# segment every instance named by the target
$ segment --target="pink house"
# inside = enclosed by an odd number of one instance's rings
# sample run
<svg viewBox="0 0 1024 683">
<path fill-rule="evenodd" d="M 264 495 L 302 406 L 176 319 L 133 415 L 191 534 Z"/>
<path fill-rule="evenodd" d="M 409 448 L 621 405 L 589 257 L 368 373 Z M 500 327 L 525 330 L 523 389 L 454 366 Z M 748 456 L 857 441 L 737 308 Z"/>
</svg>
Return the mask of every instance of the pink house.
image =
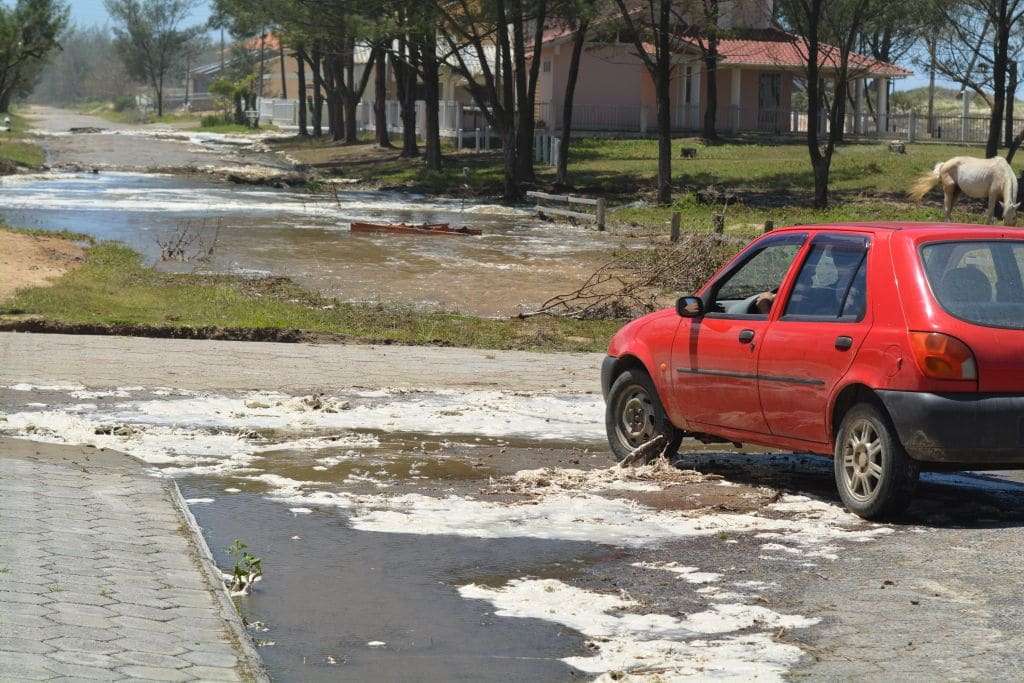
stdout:
<svg viewBox="0 0 1024 683">
<path fill-rule="evenodd" d="M 806 131 L 806 114 L 793 105 L 793 94 L 799 83 L 805 65 L 800 39 L 771 26 L 771 0 L 731 0 L 721 4 L 720 26 L 724 37 L 719 41 L 717 75 L 717 127 L 724 132 L 755 131 L 776 134 Z M 582 54 L 574 103 L 574 130 L 647 133 L 656 126 L 656 104 L 653 81 L 637 56 L 633 42 L 614 33 L 592 30 Z M 889 80 L 912 75 L 905 69 L 861 55 L 851 55 L 850 71 L 854 76 L 855 105 L 849 111 L 846 125 L 851 133 L 885 132 L 889 130 L 886 112 Z M 673 128 L 682 133 L 701 129 L 707 94 L 707 75 L 698 40 L 678 36 L 671 92 Z M 537 95 L 539 118 L 553 131 L 560 129 L 564 95 L 570 65 L 573 35 L 568 29 L 556 29 L 546 34 L 541 54 L 542 63 Z M 865 104 L 865 89 L 873 87 L 871 114 Z M 826 76 L 831 69 L 826 59 Z"/>
</svg>

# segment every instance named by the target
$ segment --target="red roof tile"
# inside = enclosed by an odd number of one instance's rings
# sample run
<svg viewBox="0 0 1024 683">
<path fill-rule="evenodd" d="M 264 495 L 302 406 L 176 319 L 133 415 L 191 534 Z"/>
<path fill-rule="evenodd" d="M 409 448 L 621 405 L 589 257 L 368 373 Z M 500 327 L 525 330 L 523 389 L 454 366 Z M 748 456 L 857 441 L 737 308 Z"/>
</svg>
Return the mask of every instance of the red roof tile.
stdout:
<svg viewBox="0 0 1024 683">
<path fill-rule="evenodd" d="M 755 36 L 739 38 L 726 38 L 719 41 L 718 50 L 722 65 L 732 65 L 768 66 L 786 68 L 803 67 L 806 63 L 806 44 L 803 39 L 783 32 L 770 29 L 756 32 Z M 912 72 L 890 63 L 880 61 L 858 53 L 851 53 L 849 59 L 850 71 L 856 73 L 867 73 L 873 76 L 888 77 L 903 77 L 912 75 Z M 839 53 L 838 49 L 830 45 L 821 46 L 823 66 L 827 69 L 838 67 Z"/>
</svg>

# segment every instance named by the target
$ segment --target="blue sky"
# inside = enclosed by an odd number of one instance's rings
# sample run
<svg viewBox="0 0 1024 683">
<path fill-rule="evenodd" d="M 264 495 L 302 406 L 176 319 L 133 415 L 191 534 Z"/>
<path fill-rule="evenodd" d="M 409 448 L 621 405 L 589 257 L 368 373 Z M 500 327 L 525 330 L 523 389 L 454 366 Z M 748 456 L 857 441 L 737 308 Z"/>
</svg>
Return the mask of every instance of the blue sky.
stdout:
<svg viewBox="0 0 1024 683">
<path fill-rule="evenodd" d="M 103 0 L 70 0 L 72 19 L 75 23 L 85 25 L 104 24 L 108 22 L 108 17 Z M 206 0 L 200 0 L 194 13 L 193 20 L 197 23 L 206 21 L 209 16 L 209 6 Z"/>
</svg>

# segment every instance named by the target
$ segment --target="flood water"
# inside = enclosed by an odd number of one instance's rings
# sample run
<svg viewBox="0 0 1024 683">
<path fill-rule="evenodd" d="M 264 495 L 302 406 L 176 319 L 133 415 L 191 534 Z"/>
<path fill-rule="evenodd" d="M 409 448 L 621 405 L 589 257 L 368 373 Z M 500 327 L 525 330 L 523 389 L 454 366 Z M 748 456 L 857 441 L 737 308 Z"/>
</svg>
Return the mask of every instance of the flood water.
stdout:
<svg viewBox="0 0 1024 683">
<path fill-rule="evenodd" d="M 54 174 L 9 177 L 0 180 L 0 217 L 10 225 L 85 233 L 102 240 L 118 240 L 141 252 L 152 264 L 160 260 L 161 246 L 183 231 L 199 238 L 195 244 L 217 245 L 209 262 L 163 262 L 158 266 L 166 270 L 289 276 L 308 288 L 348 301 L 393 302 L 441 308 L 482 315 L 510 315 L 579 286 L 623 242 L 591 229 L 540 222 L 523 210 L 494 205 L 375 191 L 340 191 L 337 197 L 314 197 L 302 191 L 243 186 L 197 178 L 167 175 L 113 172 L 96 174 Z M 451 222 L 484 230 L 482 237 L 465 237 L 351 234 L 351 221 Z"/>
<path fill-rule="evenodd" d="M 348 502 L 380 506 L 393 496 L 473 495 L 495 478 L 528 466 L 555 465 L 585 458 L 605 463 L 608 457 L 596 439 L 584 439 L 592 453 L 556 434 L 590 433 L 566 424 L 549 426 L 548 418 L 526 397 L 509 436 L 486 436 L 491 419 L 475 420 L 468 412 L 486 409 L 483 393 L 459 403 L 456 395 L 433 396 L 435 414 L 465 412 L 463 426 L 445 434 L 411 430 L 415 421 L 381 428 L 410 411 L 426 411 L 417 394 L 351 393 L 315 410 L 301 401 L 263 396 L 214 397 L 139 388 L 96 392 L 56 386 L 0 388 L 0 415 L 17 422 L 18 399 L 32 396 L 35 415 L 50 425 L 39 432 L 53 435 L 63 428 L 80 429 L 75 439 L 104 439 L 112 424 L 127 428 L 119 448 L 149 463 L 153 475 L 175 477 L 223 571 L 234 565 L 227 549 L 238 538 L 263 562 L 264 577 L 252 595 L 235 600 L 251 631 L 274 680 L 519 680 L 564 681 L 580 674 L 560 659 L 587 652 L 583 635 L 548 621 L 497 617 L 491 604 L 459 596 L 458 587 L 472 583 L 489 584 L 523 576 L 570 576 L 608 554 L 608 549 L 593 543 L 535 538 L 471 538 L 453 535 L 385 533 L 358 527 Z M 567 399 L 589 416 L 596 399 Z M 320 504 L 290 500 L 299 485 L 303 496 L 315 496 Z"/>
</svg>

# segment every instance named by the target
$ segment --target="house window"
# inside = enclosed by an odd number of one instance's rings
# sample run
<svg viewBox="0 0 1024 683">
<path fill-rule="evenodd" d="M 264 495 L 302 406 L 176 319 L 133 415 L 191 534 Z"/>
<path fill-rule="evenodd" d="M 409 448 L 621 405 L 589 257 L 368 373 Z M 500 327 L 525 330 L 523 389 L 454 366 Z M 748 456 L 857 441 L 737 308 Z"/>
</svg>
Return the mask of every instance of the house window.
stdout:
<svg viewBox="0 0 1024 683">
<path fill-rule="evenodd" d="M 550 73 L 552 68 L 552 65 L 550 60 L 544 60 L 542 68 L 544 73 Z"/>
<path fill-rule="evenodd" d="M 761 73 L 759 79 L 759 106 L 760 110 L 778 110 L 781 106 L 782 75 L 778 73 Z"/>
</svg>

